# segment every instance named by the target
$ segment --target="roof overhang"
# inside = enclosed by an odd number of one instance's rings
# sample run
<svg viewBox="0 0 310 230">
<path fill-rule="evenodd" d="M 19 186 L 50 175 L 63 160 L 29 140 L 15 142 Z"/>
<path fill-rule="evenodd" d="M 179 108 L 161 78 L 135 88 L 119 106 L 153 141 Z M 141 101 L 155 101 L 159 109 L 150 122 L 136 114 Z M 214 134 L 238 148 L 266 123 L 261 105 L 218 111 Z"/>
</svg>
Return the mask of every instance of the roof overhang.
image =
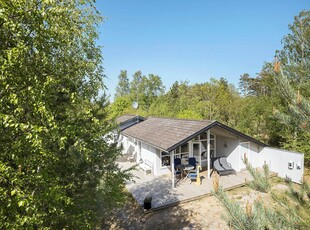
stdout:
<svg viewBox="0 0 310 230">
<path fill-rule="evenodd" d="M 195 137 L 204 132 L 213 127 L 213 124 L 216 122 L 214 122 L 209 125 L 205 127 L 197 132 L 189 136 L 185 139 L 184 139 L 178 143 L 177 143 L 174 145 L 168 148 L 167 151 L 169 152 L 186 143 L 191 140 Z"/>
<path fill-rule="evenodd" d="M 135 137 L 128 135 L 122 133 L 122 135 L 128 138 L 129 137 L 133 139 L 134 140 L 136 140 L 146 144 L 160 150 L 161 151 L 168 152 L 168 150 L 164 149 L 163 148 L 153 144 L 147 142 L 136 137 Z"/>
<path fill-rule="evenodd" d="M 202 133 L 203 133 L 210 129 L 214 127 L 218 127 L 223 129 L 243 138 L 253 142 L 259 145 L 264 147 L 269 146 L 264 143 L 257 140 L 251 137 L 232 128 L 217 121 L 214 121 L 214 122 L 207 126 L 195 133 L 191 135 L 179 142 L 175 144 L 167 149 L 167 152 L 171 152 L 172 151 L 178 147 L 186 143 Z"/>
</svg>

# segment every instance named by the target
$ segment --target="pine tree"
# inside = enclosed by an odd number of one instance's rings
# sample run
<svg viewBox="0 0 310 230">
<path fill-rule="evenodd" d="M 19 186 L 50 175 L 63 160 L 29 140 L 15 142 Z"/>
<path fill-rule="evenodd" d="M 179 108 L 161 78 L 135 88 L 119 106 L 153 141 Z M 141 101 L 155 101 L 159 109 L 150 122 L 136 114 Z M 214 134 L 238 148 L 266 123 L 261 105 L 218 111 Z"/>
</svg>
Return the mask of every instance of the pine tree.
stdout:
<svg viewBox="0 0 310 230">
<path fill-rule="evenodd" d="M 300 90 L 295 90 L 290 83 L 288 78 L 289 77 L 285 76 L 290 74 L 289 70 L 284 73 L 280 62 L 276 61 L 274 67 L 274 80 L 276 83 L 277 88 L 280 93 L 282 97 L 287 103 L 288 109 L 287 113 L 281 112 L 278 110 L 274 111 L 275 115 L 286 125 L 297 124 L 300 129 L 310 130 L 310 100 L 302 95 L 301 94 Z"/>
<path fill-rule="evenodd" d="M 219 178 L 218 176 L 213 179 L 213 194 L 222 204 L 226 210 L 226 214 L 224 217 L 229 227 L 233 229 L 255 230 L 270 229 L 308 229 L 310 222 L 310 190 L 308 184 L 304 183 L 297 189 L 290 183 L 287 191 L 283 192 L 275 192 L 268 189 L 268 195 L 273 199 L 273 204 L 267 203 L 259 195 L 254 202 L 249 202 L 247 201 L 244 208 L 238 203 L 230 199 L 224 191 L 222 187 L 219 186 Z M 256 170 L 251 170 L 252 166 L 247 163 L 247 169 L 250 169 L 250 172 L 254 178 L 252 182 L 252 187 L 258 191 L 261 191 L 261 185 L 265 184 L 265 185 L 269 184 L 269 180 L 266 176 L 268 173 L 268 168 L 265 168 L 264 172 L 260 172 Z"/>
<path fill-rule="evenodd" d="M 240 75 L 239 82 L 239 88 L 244 97 L 248 95 L 249 87 L 249 74 L 247 73 L 242 74 L 244 75 Z"/>
<path fill-rule="evenodd" d="M 295 89 L 299 89 L 304 96 L 309 97 L 310 93 L 309 89 L 310 87 L 310 11 L 302 11 L 299 15 L 294 17 L 294 21 L 289 27 L 290 33 L 286 36 L 284 38 L 282 42 L 283 44 L 283 49 L 279 51 L 276 51 L 276 57 L 281 63 L 290 73 L 287 77 L 290 83 Z"/>
</svg>

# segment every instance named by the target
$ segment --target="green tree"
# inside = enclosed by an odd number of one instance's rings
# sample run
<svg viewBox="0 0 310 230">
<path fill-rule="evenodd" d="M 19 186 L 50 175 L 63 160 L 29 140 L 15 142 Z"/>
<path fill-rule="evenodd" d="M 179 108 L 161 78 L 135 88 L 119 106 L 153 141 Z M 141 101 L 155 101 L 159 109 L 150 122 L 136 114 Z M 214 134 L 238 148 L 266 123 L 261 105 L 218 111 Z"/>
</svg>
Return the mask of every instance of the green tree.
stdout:
<svg viewBox="0 0 310 230">
<path fill-rule="evenodd" d="M 12 1 L 0 0 L 0 121 L 0 229 L 93 229 L 107 211 L 121 200 L 122 184 L 125 175 L 114 162 L 120 151 L 114 144 L 107 144 L 108 134 L 114 127 L 107 119 L 105 96 L 99 98 L 98 93 L 103 87 L 103 77 L 100 47 L 96 47 L 97 31 L 95 26 L 101 19 L 93 5 L 93 1 L 26 1 L 16 0 Z"/>
<path fill-rule="evenodd" d="M 140 100 L 139 96 L 141 97 L 142 93 L 143 95 L 143 90 L 141 82 L 142 82 L 142 77 L 143 79 L 142 72 L 140 71 L 138 71 L 134 73 L 132 81 L 130 83 L 130 89 L 131 95 L 133 100 L 137 100 L 138 102 Z"/>
<path fill-rule="evenodd" d="M 302 95 L 299 90 L 295 90 L 290 83 L 289 79 L 286 75 L 290 74 L 289 70 L 284 72 L 280 66 L 280 62 L 275 62 L 275 70 L 273 74 L 277 87 L 277 90 L 284 101 L 286 106 L 286 110 L 274 109 L 274 113 L 281 123 L 285 125 L 286 129 L 284 135 L 286 137 L 286 141 L 282 144 L 285 147 L 305 154 L 305 162 L 308 166 L 310 163 L 310 151 L 309 147 L 310 127 L 310 100 Z"/>
<path fill-rule="evenodd" d="M 299 15 L 294 17 L 294 21 L 289 27 L 290 33 L 284 37 L 283 41 L 283 46 L 282 50 L 276 51 L 276 56 L 283 66 L 291 73 L 288 77 L 292 86 L 300 90 L 304 96 L 309 97 L 310 93 L 309 89 L 310 87 L 310 11 L 302 11 Z"/>
<path fill-rule="evenodd" d="M 176 81 L 171 87 L 167 93 L 167 102 L 171 112 L 171 114 L 174 114 L 174 116 L 180 112 L 185 109 L 189 106 L 188 95 L 190 89 L 189 82 L 185 81 L 184 82 L 180 82 Z"/>
<path fill-rule="evenodd" d="M 125 96 L 130 94 L 130 87 L 129 80 L 127 76 L 127 71 L 122 69 L 118 77 L 118 84 L 116 88 L 116 92 L 114 98 L 115 99 L 119 97 Z"/>
<path fill-rule="evenodd" d="M 276 56 L 283 66 L 284 74 L 286 78 L 286 83 L 280 81 L 283 77 L 276 78 L 273 68 L 273 63 L 267 62 L 263 67 L 261 72 L 257 77 L 253 78 L 243 75 L 242 84 L 253 97 L 251 98 L 242 99 L 239 114 L 239 119 L 236 126 L 242 131 L 245 131 L 251 135 L 274 146 L 284 146 L 287 148 L 292 145 L 299 146 L 306 137 L 300 127 L 305 124 L 306 117 L 302 118 L 296 114 L 291 113 L 288 117 L 287 111 L 294 110 L 291 99 L 297 99 L 297 94 L 302 95 L 305 101 L 310 95 L 310 82 L 309 78 L 310 74 L 310 61 L 309 57 L 310 35 L 310 29 L 309 25 L 310 19 L 310 15 L 309 11 L 302 11 L 299 15 L 295 17 L 292 25 L 289 25 L 290 32 L 283 40 L 283 49 L 276 51 Z M 290 86 L 291 96 L 284 96 L 284 90 L 287 94 L 289 88 Z M 277 116 L 272 116 L 273 109 L 276 112 Z M 286 125 L 283 127 L 283 120 L 286 120 Z M 301 151 L 301 148 L 293 148 L 297 151 Z M 305 141 L 304 145 L 308 145 Z"/>
<path fill-rule="evenodd" d="M 276 52 L 276 61 L 274 67 L 271 62 L 267 72 L 272 80 L 273 84 L 273 89 L 282 102 L 275 105 L 274 113 L 281 125 L 285 124 L 285 129 L 282 135 L 285 140 L 282 144 L 284 147 L 305 153 L 305 163 L 309 164 L 310 153 L 307 147 L 309 144 L 309 130 L 310 125 L 309 121 L 310 113 L 310 102 L 309 100 L 310 94 L 310 16 L 310 11 L 302 11 L 298 16 L 294 17 L 293 23 L 289 26 L 290 32 L 283 40 L 283 49 Z"/>
<path fill-rule="evenodd" d="M 244 73 L 243 75 L 240 75 L 239 82 L 239 88 L 244 97 L 248 95 L 249 89 L 249 78 L 250 78 L 248 73 Z"/>
<path fill-rule="evenodd" d="M 275 112 L 277 116 L 284 124 L 289 125 L 293 124 L 298 125 L 300 129 L 304 129 L 305 130 L 310 131 L 310 100 L 302 95 L 299 90 L 294 90 L 293 86 L 291 86 L 288 79 L 280 66 L 280 62 L 276 62 L 275 65 L 274 79 L 277 84 L 277 89 L 284 100 L 286 101 L 288 109 L 284 114 L 284 112 L 276 111 Z M 290 74 L 287 70 L 286 73 L 288 75 Z"/>
<path fill-rule="evenodd" d="M 130 97 L 128 96 L 125 96 L 121 97 L 117 97 L 114 101 L 114 102 L 109 105 L 109 115 L 110 119 L 115 119 L 120 116 L 127 113 L 130 114 L 132 114 L 131 113 L 130 109 L 132 105 L 132 101 Z"/>
<path fill-rule="evenodd" d="M 255 96 L 253 95 L 260 96 L 264 96 L 268 94 L 268 88 L 266 85 L 264 81 L 265 79 L 260 75 L 259 75 L 256 77 L 250 77 L 249 74 L 245 73 L 246 74 L 241 75 L 239 81 L 239 88 L 244 97 L 247 96 Z"/>
<path fill-rule="evenodd" d="M 236 116 L 236 110 L 234 106 L 240 97 L 232 85 L 229 85 L 226 79 L 222 78 L 218 80 L 213 79 L 209 82 L 191 85 L 187 82 L 175 82 L 166 94 L 158 99 L 151 107 L 150 112 L 153 115 L 162 115 L 172 117 L 192 119 L 203 119 L 216 120 L 230 125 L 235 124 Z M 160 107 L 164 111 L 157 111 Z"/>
<path fill-rule="evenodd" d="M 164 87 L 160 77 L 158 76 L 159 75 L 149 74 L 147 78 L 143 78 L 144 82 L 144 103 L 146 108 L 149 108 L 154 101 L 160 96 L 164 93 L 165 87 Z"/>
<path fill-rule="evenodd" d="M 147 112 L 151 105 L 159 96 L 161 96 L 164 92 L 165 87 L 164 87 L 160 77 L 158 75 L 150 74 L 148 76 L 142 75 L 141 71 L 137 71 L 133 76 L 133 80 L 131 81 L 130 86 L 131 96 L 132 100 L 137 100 L 139 104 L 140 108 L 144 109 Z"/>
<path fill-rule="evenodd" d="M 187 82 L 183 82 L 179 83 L 177 80 L 170 88 L 167 93 L 160 96 L 151 104 L 149 111 L 149 115 L 157 116 L 172 117 L 176 117 L 179 113 L 181 110 L 181 99 L 180 99 L 183 93 L 183 96 L 185 92 L 188 85 L 188 83 Z"/>
</svg>

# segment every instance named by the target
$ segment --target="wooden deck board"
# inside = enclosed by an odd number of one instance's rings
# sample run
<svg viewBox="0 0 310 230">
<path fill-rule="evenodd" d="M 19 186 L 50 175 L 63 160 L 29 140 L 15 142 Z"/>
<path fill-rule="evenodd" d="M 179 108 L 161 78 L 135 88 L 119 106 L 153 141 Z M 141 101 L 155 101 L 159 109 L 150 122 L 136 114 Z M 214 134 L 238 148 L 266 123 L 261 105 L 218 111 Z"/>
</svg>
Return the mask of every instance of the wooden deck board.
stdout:
<svg viewBox="0 0 310 230">
<path fill-rule="evenodd" d="M 143 207 L 144 198 L 147 196 L 152 196 L 152 209 L 148 211 L 153 211 L 161 209 L 181 203 L 190 201 L 211 195 L 211 192 L 213 188 L 212 182 L 215 175 L 214 173 L 211 179 L 207 179 L 207 172 L 205 171 L 201 173 L 202 179 L 201 185 L 198 185 L 194 182 L 190 183 L 189 179 L 176 180 L 176 187 L 172 188 L 171 176 L 164 176 L 156 177 L 152 175 L 144 175 L 144 171 L 139 170 L 131 172 L 135 175 L 134 182 L 130 181 L 125 185 L 129 192 L 131 192 L 135 200 Z M 236 174 L 232 174 L 227 176 L 223 176 L 219 177 L 220 181 L 219 180 L 220 186 L 222 186 L 224 190 L 228 190 L 243 186 L 248 182 L 254 180 L 248 171 L 241 171 Z M 270 175 L 272 177 L 278 175 L 272 171 Z M 125 165 L 124 168 L 129 167 Z"/>
</svg>

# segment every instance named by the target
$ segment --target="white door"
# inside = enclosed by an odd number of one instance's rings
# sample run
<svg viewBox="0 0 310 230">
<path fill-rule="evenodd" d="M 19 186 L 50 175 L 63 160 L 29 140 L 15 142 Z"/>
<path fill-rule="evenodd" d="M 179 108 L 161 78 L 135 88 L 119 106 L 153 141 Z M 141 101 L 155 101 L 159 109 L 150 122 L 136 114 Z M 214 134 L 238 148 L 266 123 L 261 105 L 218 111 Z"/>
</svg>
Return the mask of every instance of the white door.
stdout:
<svg viewBox="0 0 310 230">
<path fill-rule="evenodd" d="M 244 163 L 243 164 L 243 160 L 246 156 L 247 159 L 249 159 L 249 155 L 250 143 L 248 142 L 241 142 L 239 145 L 239 170 L 243 170 L 247 168 L 246 167 Z"/>
</svg>

